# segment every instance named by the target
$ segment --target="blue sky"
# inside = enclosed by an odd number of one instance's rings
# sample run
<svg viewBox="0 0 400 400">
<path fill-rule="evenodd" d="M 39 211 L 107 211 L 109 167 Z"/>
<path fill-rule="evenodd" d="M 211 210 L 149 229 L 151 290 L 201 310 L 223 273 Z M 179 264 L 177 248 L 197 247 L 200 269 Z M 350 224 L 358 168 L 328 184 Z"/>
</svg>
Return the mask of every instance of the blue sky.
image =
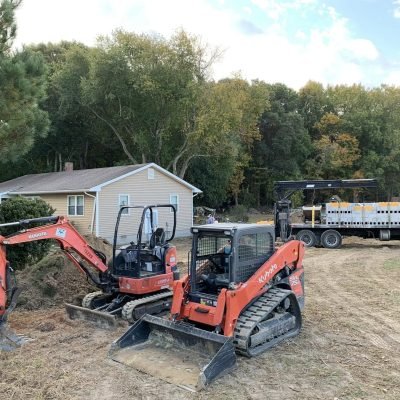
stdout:
<svg viewBox="0 0 400 400">
<path fill-rule="evenodd" d="M 400 10 L 400 5 L 396 6 L 391 0 L 330 0 L 326 2 L 336 9 L 336 11 L 348 19 L 349 28 L 356 35 L 370 38 L 382 52 L 384 56 L 388 57 L 395 56 L 400 58 L 400 48 L 398 45 L 398 39 L 400 36 L 400 15 L 396 18 L 394 15 L 396 9 Z"/>
<path fill-rule="evenodd" d="M 157 32 L 167 37 L 180 27 L 197 35 L 212 48 L 217 47 L 223 50 L 223 58 L 213 67 L 213 78 L 218 79 L 238 73 L 247 79 L 262 79 L 269 82 L 283 82 L 297 90 L 309 80 L 315 80 L 327 84 L 344 84 L 361 83 L 368 87 L 377 86 L 383 83 L 400 85 L 400 47 L 396 44 L 400 34 L 400 0 L 171 0 L 25 0 L 17 14 L 18 32 L 18 44 L 68 40 L 77 40 L 93 46 L 98 34 L 110 34 L 112 30 L 118 27 L 137 32 Z"/>
</svg>

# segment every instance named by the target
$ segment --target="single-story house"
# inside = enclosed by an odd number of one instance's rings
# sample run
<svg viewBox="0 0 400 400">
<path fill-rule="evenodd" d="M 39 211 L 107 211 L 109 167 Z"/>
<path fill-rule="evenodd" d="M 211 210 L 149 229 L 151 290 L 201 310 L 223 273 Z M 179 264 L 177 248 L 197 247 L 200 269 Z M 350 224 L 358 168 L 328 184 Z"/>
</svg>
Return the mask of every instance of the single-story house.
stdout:
<svg viewBox="0 0 400 400">
<path fill-rule="evenodd" d="M 83 234 L 91 233 L 111 241 L 113 237 L 116 219 L 120 206 L 125 205 L 131 206 L 157 204 L 174 204 L 177 209 L 177 224 L 176 237 L 188 236 L 193 222 L 193 197 L 201 192 L 201 190 L 154 163 L 81 170 L 74 170 L 70 167 L 68 171 L 27 175 L 0 183 L 0 201 L 15 196 L 23 196 L 32 198 L 39 197 L 48 203 L 56 210 L 54 214 L 67 216 L 79 230 Z M 119 242 L 128 242 L 135 239 L 138 224 L 141 214 L 141 210 L 130 209 L 121 219 L 121 226 L 119 232 Z M 169 209 L 159 209 L 160 221 L 163 215 L 171 221 L 173 215 Z"/>
</svg>

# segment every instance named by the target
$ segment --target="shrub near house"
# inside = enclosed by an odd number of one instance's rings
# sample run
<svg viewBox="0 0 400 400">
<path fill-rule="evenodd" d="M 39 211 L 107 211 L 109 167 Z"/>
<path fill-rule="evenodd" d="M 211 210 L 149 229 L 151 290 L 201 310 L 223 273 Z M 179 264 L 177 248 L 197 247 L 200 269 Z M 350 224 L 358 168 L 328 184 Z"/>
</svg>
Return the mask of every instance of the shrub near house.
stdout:
<svg viewBox="0 0 400 400">
<path fill-rule="evenodd" d="M 54 209 L 47 203 L 40 199 L 30 199 L 19 196 L 5 200 L 0 204 L 0 223 L 7 223 L 31 218 L 35 218 L 49 216 L 54 213 Z M 22 269 L 28 264 L 32 264 L 42 259 L 49 249 L 51 245 L 51 240 L 43 240 L 35 242 L 21 244 L 19 245 L 7 247 L 7 258 L 14 269 Z M 10 235 L 19 229 L 15 226 L 9 227 L 0 227 L 0 234 L 4 236 Z"/>
</svg>

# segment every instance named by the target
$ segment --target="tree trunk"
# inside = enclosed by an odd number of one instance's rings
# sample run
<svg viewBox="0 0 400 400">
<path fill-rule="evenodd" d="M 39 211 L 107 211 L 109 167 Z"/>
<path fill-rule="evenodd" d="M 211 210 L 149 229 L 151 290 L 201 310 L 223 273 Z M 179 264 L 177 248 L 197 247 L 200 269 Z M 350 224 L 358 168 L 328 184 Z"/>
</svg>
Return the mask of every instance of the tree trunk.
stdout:
<svg viewBox="0 0 400 400">
<path fill-rule="evenodd" d="M 180 177 L 178 178 L 184 179 L 184 177 L 186 173 L 189 166 L 191 159 L 195 156 L 190 156 L 186 158 L 181 167 L 178 176 Z"/>
<path fill-rule="evenodd" d="M 183 163 L 180 169 L 178 176 L 182 179 L 183 179 L 186 173 L 189 166 L 191 160 L 196 157 L 210 157 L 210 155 L 200 154 L 193 154 L 195 155 L 188 156 Z"/>
<path fill-rule="evenodd" d="M 172 171 L 176 176 L 177 172 L 177 164 L 179 160 L 187 150 L 188 137 L 187 136 L 183 144 L 179 150 L 178 149 L 177 154 L 175 157 L 169 164 L 166 169 L 169 170 L 172 168 Z"/>
<path fill-rule="evenodd" d="M 161 159 L 162 141 L 162 130 L 158 129 L 157 129 L 155 134 L 156 140 L 156 147 L 155 162 L 159 165 L 161 165 Z"/>
<path fill-rule="evenodd" d="M 256 201 L 257 207 L 259 210 L 260 206 L 260 185 L 258 184 L 254 185 L 256 186 Z"/>
<path fill-rule="evenodd" d="M 84 164 L 83 168 L 86 169 L 88 165 L 87 161 L 89 146 L 89 142 L 87 139 L 85 146 L 85 150 L 84 154 L 83 163 Z"/>
<path fill-rule="evenodd" d="M 128 158 L 133 164 L 137 164 L 136 160 L 134 159 L 132 155 L 129 151 L 127 147 L 125 142 L 122 137 L 119 133 L 117 129 L 107 120 L 98 114 L 95 110 L 90 107 L 88 107 L 93 113 L 93 114 L 109 126 L 113 132 L 120 142 L 121 145 L 124 152 Z"/>
</svg>

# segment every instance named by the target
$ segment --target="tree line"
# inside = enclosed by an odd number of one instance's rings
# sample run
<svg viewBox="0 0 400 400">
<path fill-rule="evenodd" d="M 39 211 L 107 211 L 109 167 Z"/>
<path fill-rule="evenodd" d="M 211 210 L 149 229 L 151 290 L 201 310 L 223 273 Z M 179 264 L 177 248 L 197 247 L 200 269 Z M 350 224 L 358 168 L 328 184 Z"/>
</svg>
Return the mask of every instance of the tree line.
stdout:
<svg viewBox="0 0 400 400">
<path fill-rule="evenodd" d="M 155 162 L 205 191 L 197 200 L 200 204 L 215 207 L 238 204 L 254 207 L 271 205 L 273 201 L 273 182 L 277 180 L 307 179 L 378 178 L 383 199 L 399 195 L 400 141 L 400 88 L 391 86 L 367 88 L 359 84 L 327 86 L 311 81 L 297 91 L 281 83 L 270 84 L 260 80 L 247 81 L 239 75 L 216 81 L 211 78 L 212 68 L 221 56 L 218 50 L 205 46 L 199 38 L 181 30 L 168 39 L 156 34 L 139 34 L 116 29 L 112 35 L 99 37 L 94 47 L 74 42 L 51 43 L 26 46 L 17 51 L 11 48 L 16 34 L 14 11 L 21 1 L 3 0 L 0 4 L 0 160 L 4 166 L 0 169 L 0 181 L 31 173 L 62 171 L 65 161 L 73 161 L 75 168 L 81 169 L 150 162 Z"/>
</svg>

